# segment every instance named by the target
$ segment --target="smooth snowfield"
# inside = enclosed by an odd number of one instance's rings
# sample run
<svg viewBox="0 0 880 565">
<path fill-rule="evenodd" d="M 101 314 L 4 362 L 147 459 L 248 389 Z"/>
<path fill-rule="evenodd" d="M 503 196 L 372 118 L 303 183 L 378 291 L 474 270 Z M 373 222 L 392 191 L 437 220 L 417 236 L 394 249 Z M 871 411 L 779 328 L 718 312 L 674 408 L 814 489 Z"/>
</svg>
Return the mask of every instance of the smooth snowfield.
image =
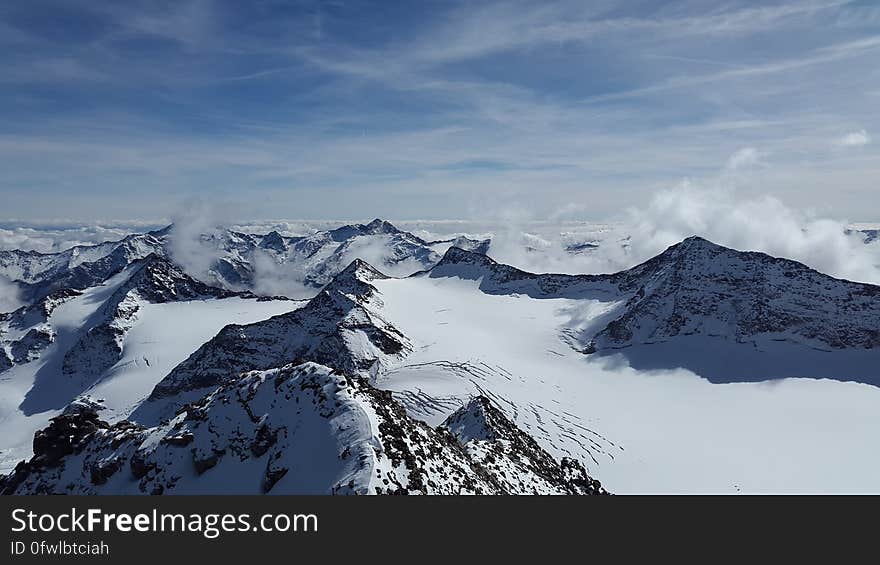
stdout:
<svg viewBox="0 0 880 565">
<path fill-rule="evenodd" d="M 136 323 L 126 337 L 123 358 L 97 383 L 85 392 L 93 397 L 105 399 L 106 410 L 100 416 L 111 423 L 127 417 L 136 406 L 149 395 L 155 385 L 176 366 L 228 324 L 247 324 L 296 309 L 303 303 L 291 301 L 259 301 L 237 298 L 218 300 L 200 300 L 159 304 L 143 303 Z"/>
<path fill-rule="evenodd" d="M 90 327 L 89 320 L 95 317 L 103 304 L 130 275 L 127 269 L 111 279 L 104 285 L 87 290 L 84 294 L 60 305 L 53 313 L 48 322 L 57 332 L 56 341 L 45 350 L 39 359 L 13 367 L 0 375 L 0 427 L 4 432 L 0 437 L 0 473 L 10 471 L 19 460 L 31 457 L 33 433 L 46 426 L 50 418 L 60 413 L 64 406 L 80 393 L 104 400 L 107 409 L 101 412 L 101 417 L 112 422 L 126 417 L 167 373 L 226 325 L 250 323 L 295 309 L 303 303 L 288 301 L 261 301 L 236 298 L 158 304 L 142 303 L 137 320 L 125 339 L 122 359 L 104 375 L 97 375 L 92 384 L 73 383 L 61 373 L 62 358 L 69 347 L 75 343 L 79 335 Z M 35 412 L 26 408 L 35 405 L 52 407 Z"/>
<path fill-rule="evenodd" d="M 487 295 L 478 290 L 479 280 L 419 277 L 373 281 L 381 294 L 387 319 L 414 342 L 415 350 L 403 363 L 379 377 L 378 386 L 394 391 L 412 415 L 436 424 L 478 390 L 493 398 L 515 422 L 555 456 L 577 456 L 610 492 L 622 493 L 711 493 L 880 492 L 875 432 L 880 428 L 880 387 L 822 379 L 793 378 L 751 383 L 715 384 L 690 371 L 679 369 L 636 372 L 621 356 L 602 357 L 585 355 L 575 350 L 563 336 L 573 327 L 581 328 L 617 305 L 608 302 L 561 299 L 535 299 L 522 295 Z"/>
</svg>

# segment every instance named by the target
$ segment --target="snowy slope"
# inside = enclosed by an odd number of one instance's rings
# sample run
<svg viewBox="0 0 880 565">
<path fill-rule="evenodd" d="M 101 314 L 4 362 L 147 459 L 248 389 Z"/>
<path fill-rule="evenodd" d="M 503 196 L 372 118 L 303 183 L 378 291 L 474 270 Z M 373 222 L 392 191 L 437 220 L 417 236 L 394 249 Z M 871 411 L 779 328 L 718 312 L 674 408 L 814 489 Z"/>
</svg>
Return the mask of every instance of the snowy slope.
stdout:
<svg viewBox="0 0 880 565">
<path fill-rule="evenodd" d="M 809 300 L 817 303 L 812 310 L 839 324 L 833 335 L 858 337 L 827 346 L 825 369 L 843 368 L 851 357 L 859 367 L 878 367 L 878 350 L 857 336 L 869 335 L 873 316 L 839 316 L 850 308 L 877 308 L 871 301 L 859 302 L 875 288 L 831 279 L 799 265 L 756 254 L 741 254 L 700 241 L 678 247 L 634 270 L 607 276 L 534 275 L 498 264 L 483 256 L 452 248 L 431 272 L 404 279 L 390 279 L 357 262 L 310 305 L 294 314 L 246 328 L 232 328 L 204 346 L 197 363 L 185 363 L 157 387 L 156 401 L 168 397 L 208 374 L 208 387 L 239 372 L 298 359 L 335 358 L 394 394 L 412 416 L 436 426 L 475 396 L 484 395 L 552 455 L 582 461 L 615 492 L 709 492 L 821 490 L 877 490 L 877 480 L 864 466 L 872 461 L 869 430 L 876 429 L 878 389 L 853 383 L 806 379 L 779 379 L 773 387 L 762 384 L 714 385 L 706 380 L 717 375 L 677 369 L 634 370 L 622 354 L 594 355 L 585 346 L 632 310 L 633 301 L 649 296 L 667 280 L 680 282 L 673 299 L 702 304 L 691 295 L 701 287 L 682 280 L 693 276 L 711 297 L 724 285 L 740 288 L 744 278 L 759 291 L 773 288 L 753 281 L 777 279 L 801 283 L 806 292 L 794 295 L 793 305 L 771 303 L 768 316 L 792 307 L 810 311 Z M 671 346 L 681 366 L 702 358 L 745 358 L 738 370 L 752 370 L 774 353 L 769 345 L 759 351 L 742 336 L 759 337 L 764 327 L 755 328 L 750 317 L 736 318 L 727 333 L 715 333 L 714 312 L 686 308 L 691 335 L 670 334 L 662 344 L 636 343 L 628 349 Z M 801 357 L 815 351 L 810 340 L 775 343 L 786 349 L 774 357 L 774 376 L 785 377 L 802 367 Z M 802 472 L 814 454 L 807 446 L 818 439 L 833 457 Z M 831 485 L 826 481 L 842 463 L 862 467 Z M 357 310 L 359 339 L 338 339 L 352 327 L 342 321 Z M 334 336 L 330 350 L 313 346 L 316 336 Z M 827 399 L 849 404 L 844 413 L 826 408 Z M 662 304 L 648 318 L 656 323 L 670 313 Z M 378 344 L 393 335 L 393 355 L 384 354 Z M 802 336 L 804 324 L 792 320 L 791 336 Z M 346 297 L 341 308 L 327 296 Z M 743 422 L 741 406 L 748 406 L 750 418 Z M 365 330 L 382 340 L 363 339 Z M 838 312 L 833 306 L 845 290 Z M 731 261 L 719 264 L 718 252 Z M 745 300 L 750 289 L 739 290 Z"/>
<path fill-rule="evenodd" d="M 234 296 L 231 292 L 209 286 L 194 279 L 162 257 L 153 254 L 132 264 L 129 277 L 110 297 L 90 322 L 90 326 L 64 355 L 62 373 L 69 380 L 94 380 L 96 376 L 101 375 L 122 358 L 125 337 L 139 316 L 143 304 L 223 298 Z"/>
<path fill-rule="evenodd" d="M 629 299 L 659 271 L 650 267 L 610 277 L 533 276 L 470 254 L 456 252 L 429 274 L 403 280 L 375 281 L 384 303 L 383 315 L 412 340 L 414 353 L 402 363 L 379 376 L 378 386 L 392 391 L 414 416 L 433 422 L 441 422 L 454 407 L 481 392 L 495 401 L 515 423 L 555 456 L 572 456 L 587 463 L 588 470 L 614 492 L 880 492 L 880 480 L 871 469 L 878 463 L 872 434 L 880 425 L 880 388 L 852 382 L 793 378 L 764 383 L 712 384 L 697 372 L 680 369 L 634 370 L 624 355 L 587 355 L 577 347 L 583 337 L 597 334 L 625 312 Z M 711 358 L 723 351 L 733 362 L 755 349 L 753 344 L 737 342 L 735 332 L 716 337 L 707 333 L 667 340 L 680 367 L 693 358 Z M 872 290 L 823 277 L 816 294 L 794 299 L 819 301 L 816 311 L 844 327 L 847 336 L 871 318 L 851 318 L 829 312 L 841 286 L 859 292 Z M 848 347 L 825 352 L 829 371 L 852 355 L 860 359 L 863 367 L 880 367 L 880 351 L 857 340 Z M 798 356 L 811 350 L 808 345 L 790 344 L 792 348 L 776 358 L 783 377 L 787 368 L 801 366 Z M 878 309 L 878 303 L 867 301 L 864 308 Z M 750 362 L 762 362 L 760 353 Z M 651 320 L 662 319 L 659 311 Z"/>
<path fill-rule="evenodd" d="M 322 365 L 308 363 L 249 373 L 220 387 L 195 404 L 188 405 L 171 420 L 149 430 L 126 421 L 110 426 L 88 409 L 58 417 L 35 439 L 36 456 L 0 482 L 0 492 L 8 494 L 49 493 L 93 494 L 102 493 L 158 494 L 186 493 L 361 494 L 600 494 L 602 487 L 579 466 L 566 460 L 559 464 L 498 413 L 484 421 L 486 428 L 504 430 L 495 437 L 465 438 L 461 444 L 446 428 L 434 429 L 411 418 L 387 395 L 360 380 L 337 374 Z M 462 418 L 482 418 L 473 410 Z"/>
<path fill-rule="evenodd" d="M 524 294 L 537 299 L 562 298 L 582 300 L 591 307 L 579 313 L 563 328 L 568 345 L 585 353 L 623 356 L 640 369 L 683 368 L 700 369 L 705 377 L 718 381 L 757 380 L 793 376 L 824 377 L 880 384 L 880 373 L 875 366 L 880 338 L 880 287 L 836 279 L 789 260 L 774 258 L 761 253 L 734 251 L 693 236 L 635 268 L 611 275 L 536 275 L 494 262 L 489 257 L 452 248 L 427 277 L 477 280 L 482 293 L 501 295 Z M 720 355 L 682 355 L 682 351 L 707 347 L 717 348 Z M 737 365 L 727 361 L 733 351 L 742 358 Z"/>
<path fill-rule="evenodd" d="M 137 421 L 153 423 L 165 418 L 183 402 L 198 398 L 225 380 L 250 370 L 265 370 L 302 360 L 326 364 L 351 374 L 373 375 L 409 350 L 408 340 L 378 314 L 381 302 L 375 295 L 374 282 L 386 277 L 361 260 L 355 260 L 315 297 L 300 309 L 245 326 L 229 325 L 177 367 L 157 385 L 149 399 L 133 416 Z"/>
<path fill-rule="evenodd" d="M 20 459 L 30 455 L 32 434 L 77 397 L 88 394 L 105 400 L 106 417 L 114 419 L 127 415 L 172 368 L 229 322 L 248 323 L 294 309 L 302 303 L 287 301 L 261 301 L 236 297 L 215 299 L 229 294 L 194 281 L 162 260 L 154 257 L 131 265 L 102 285 L 42 301 L 35 306 L 21 309 L 1 325 L 0 338 L 6 349 L 12 351 L 34 330 L 51 332 L 51 343 L 33 349 L 30 358 L 21 358 L 5 369 L 0 367 L 0 447 L 0 469 L 9 469 Z"/>
</svg>

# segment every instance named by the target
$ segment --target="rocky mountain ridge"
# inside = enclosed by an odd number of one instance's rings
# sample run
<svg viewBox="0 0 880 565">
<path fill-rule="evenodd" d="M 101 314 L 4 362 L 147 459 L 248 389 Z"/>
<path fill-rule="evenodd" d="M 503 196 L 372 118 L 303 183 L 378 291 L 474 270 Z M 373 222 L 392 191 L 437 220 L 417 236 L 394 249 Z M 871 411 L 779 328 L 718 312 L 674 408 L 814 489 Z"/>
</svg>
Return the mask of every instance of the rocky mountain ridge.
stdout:
<svg viewBox="0 0 880 565">
<path fill-rule="evenodd" d="M 35 455 L 0 482 L 1 494 L 34 494 L 49 493 L 92 494 L 109 493 L 156 494 L 205 492 L 205 484 L 223 485 L 227 493 L 392 494 L 606 494 L 601 485 L 573 460 L 557 462 L 482 397 L 475 399 L 450 421 L 483 419 L 483 428 L 499 432 L 477 438 L 458 436 L 444 427 L 434 429 L 409 417 L 388 393 L 375 389 L 362 379 L 346 376 L 321 365 L 307 363 L 248 373 L 236 381 L 225 383 L 195 403 L 184 406 L 173 419 L 151 429 L 125 421 L 110 426 L 88 407 L 56 417 L 48 428 L 37 433 L 34 440 Z"/>
</svg>

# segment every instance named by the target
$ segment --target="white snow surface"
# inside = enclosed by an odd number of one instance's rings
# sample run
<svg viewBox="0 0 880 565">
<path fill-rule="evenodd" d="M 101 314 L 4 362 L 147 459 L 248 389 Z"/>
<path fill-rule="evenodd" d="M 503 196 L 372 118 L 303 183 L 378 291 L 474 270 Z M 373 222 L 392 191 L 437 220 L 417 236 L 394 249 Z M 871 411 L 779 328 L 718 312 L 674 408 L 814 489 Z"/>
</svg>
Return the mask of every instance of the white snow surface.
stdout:
<svg viewBox="0 0 880 565">
<path fill-rule="evenodd" d="M 880 427 L 880 387 L 825 379 L 791 378 L 753 383 L 715 384 L 688 370 L 634 371 L 623 358 L 586 356 L 570 347 L 563 336 L 573 323 L 581 325 L 615 305 L 592 300 L 536 299 L 523 295 L 489 295 L 478 290 L 480 281 L 445 278 L 414 277 L 373 281 L 380 292 L 386 318 L 414 342 L 414 351 L 405 361 L 379 377 L 378 386 L 394 392 L 412 415 L 436 425 L 480 390 L 495 401 L 517 424 L 555 457 L 570 456 L 580 459 L 611 493 L 715 493 L 880 492 L 875 434 Z"/>
<path fill-rule="evenodd" d="M 238 297 L 157 304 L 141 302 L 136 319 L 124 339 L 122 359 L 92 383 L 74 383 L 60 373 L 64 354 L 90 326 L 89 320 L 97 316 L 105 302 L 130 276 L 130 267 L 101 286 L 92 288 L 60 305 L 54 310 L 47 323 L 57 332 L 55 342 L 48 346 L 37 360 L 14 366 L 0 375 L 0 473 L 10 471 L 19 460 L 32 456 L 32 441 L 34 432 L 46 426 L 50 418 L 59 414 L 67 403 L 80 394 L 103 400 L 102 418 L 111 422 L 123 419 L 145 398 L 159 381 L 203 343 L 218 333 L 225 325 L 250 323 L 295 309 L 303 303 L 290 301 L 260 301 Z"/>
</svg>

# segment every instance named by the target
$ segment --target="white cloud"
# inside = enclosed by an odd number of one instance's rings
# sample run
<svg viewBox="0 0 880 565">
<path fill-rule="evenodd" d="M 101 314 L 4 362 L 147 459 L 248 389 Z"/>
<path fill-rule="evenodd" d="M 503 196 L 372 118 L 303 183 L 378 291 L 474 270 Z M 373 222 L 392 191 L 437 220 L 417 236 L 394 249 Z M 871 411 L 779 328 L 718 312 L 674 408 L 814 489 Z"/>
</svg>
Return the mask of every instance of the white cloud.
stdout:
<svg viewBox="0 0 880 565">
<path fill-rule="evenodd" d="M 867 145 L 872 140 L 865 129 L 860 130 L 851 132 L 843 136 L 836 141 L 838 145 L 846 147 L 855 147 Z"/>
<path fill-rule="evenodd" d="M 17 222 L 4 222 L 0 230 L 0 249 L 16 249 L 46 253 L 52 253 L 62 251 L 78 245 L 91 245 L 108 241 L 119 240 L 129 233 L 147 231 L 167 225 L 159 221 L 155 222 L 131 221 L 90 224 L 71 223 L 63 220 L 49 221 Z"/>
<path fill-rule="evenodd" d="M 698 235 L 724 246 L 747 251 L 761 251 L 774 256 L 796 260 L 827 274 L 846 279 L 880 284 L 880 257 L 856 235 L 847 235 L 847 222 L 826 218 L 814 217 L 804 212 L 790 208 L 773 196 L 742 197 L 733 189 L 699 187 L 691 184 L 683 184 L 677 188 L 659 193 L 646 208 L 633 210 L 631 214 L 631 248 L 628 253 L 631 262 L 642 261 L 689 236 Z"/>
<path fill-rule="evenodd" d="M 253 271 L 253 290 L 256 294 L 266 296 L 274 296 L 279 295 L 295 299 L 304 299 L 313 297 L 317 292 L 315 288 L 306 286 L 302 283 L 307 273 L 307 266 L 302 263 L 279 263 L 269 254 L 259 250 L 252 255 L 251 264 Z"/>
<path fill-rule="evenodd" d="M 510 221 L 507 229 L 494 233 L 489 255 L 496 259 L 533 272 L 601 273 L 623 270 L 647 260 L 686 238 L 695 234 L 720 245 L 743 251 L 761 251 L 773 256 L 795 260 L 826 274 L 855 281 L 880 284 L 880 247 L 864 244 L 860 234 L 850 232 L 848 222 L 814 215 L 788 206 L 776 197 L 766 194 L 755 196 L 743 193 L 743 189 L 760 181 L 761 177 L 742 175 L 735 171 L 758 162 L 761 153 L 753 147 L 735 153 L 716 177 L 702 182 L 682 181 L 675 187 L 658 191 L 644 205 L 629 209 L 623 221 L 606 229 L 597 226 L 590 232 L 579 234 L 579 241 L 600 241 L 598 249 L 573 256 L 565 251 L 565 233 L 547 231 L 537 237 L 524 232 L 532 228 L 526 222 Z"/>
<path fill-rule="evenodd" d="M 231 211 L 230 206 L 223 206 L 220 202 L 201 199 L 190 199 L 173 215 L 173 227 L 169 235 L 169 251 L 173 260 L 182 267 L 190 275 L 201 280 L 210 280 L 209 270 L 222 255 L 222 251 L 219 246 L 219 239 L 206 239 L 205 236 L 222 236 L 223 226 L 229 224 L 228 215 Z"/>
<path fill-rule="evenodd" d="M 3 276 L 0 276 L 0 313 L 12 312 L 23 304 L 20 299 L 20 292 L 17 286 Z"/>
<path fill-rule="evenodd" d="M 737 151 L 728 159 L 727 166 L 729 170 L 734 171 L 754 166 L 759 163 L 761 155 L 758 150 L 752 147 L 747 147 Z"/>
</svg>

